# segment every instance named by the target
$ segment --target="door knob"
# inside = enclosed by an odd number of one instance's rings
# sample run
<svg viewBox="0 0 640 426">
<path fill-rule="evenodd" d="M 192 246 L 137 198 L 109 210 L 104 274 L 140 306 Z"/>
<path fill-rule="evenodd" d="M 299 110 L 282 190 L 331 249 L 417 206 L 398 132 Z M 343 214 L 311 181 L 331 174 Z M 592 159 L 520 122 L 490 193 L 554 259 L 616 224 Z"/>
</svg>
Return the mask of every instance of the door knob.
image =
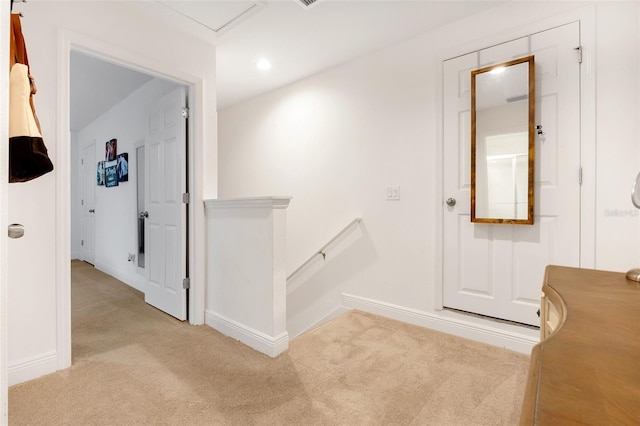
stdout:
<svg viewBox="0 0 640 426">
<path fill-rule="evenodd" d="M 149 215 L 148 211 L 144 211 L 139 213 L 139 218 L 148 218 L 149 216 Z"/>
<path fill-rule="evenodd" d="M 20 238 L 24 235 L 24 226 L 20 224 L 10 224 L 8 227 L 8 237 L 11 238 L 15 239 Z"/>
<path fill-rule="evenodd" d="M 446 203 L 447 205 L 452 207 L 456 205 L 456 200 L 453 198 L 448 198 L 446 201 Z"/>
<path fill-rule="evenodd" d="M 89 213 L 95 213 L 95 209 L 89 209 Z"/>
</svg>

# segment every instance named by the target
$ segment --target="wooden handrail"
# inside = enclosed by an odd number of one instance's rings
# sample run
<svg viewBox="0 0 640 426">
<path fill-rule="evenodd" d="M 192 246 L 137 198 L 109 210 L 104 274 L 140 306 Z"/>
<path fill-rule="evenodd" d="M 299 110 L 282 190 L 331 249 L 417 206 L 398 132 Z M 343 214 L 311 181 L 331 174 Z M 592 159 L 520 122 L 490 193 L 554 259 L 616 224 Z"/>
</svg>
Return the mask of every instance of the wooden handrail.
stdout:
<svg viewBox="0 0 640 426">
<path fill-rule="evenodd" d="M 358 217 L 353 220 L 347 225 L 331 239 L 309 258 L 300 266 L 287 277 L 287 281 L 289 280 L 308 265 L 317 255 L 322 255 L 325 260 L 326 256 L 325 250 L 333 243 L 338 239 L 353 225 L 362 221 L 362 218 Z"/>
</svg>

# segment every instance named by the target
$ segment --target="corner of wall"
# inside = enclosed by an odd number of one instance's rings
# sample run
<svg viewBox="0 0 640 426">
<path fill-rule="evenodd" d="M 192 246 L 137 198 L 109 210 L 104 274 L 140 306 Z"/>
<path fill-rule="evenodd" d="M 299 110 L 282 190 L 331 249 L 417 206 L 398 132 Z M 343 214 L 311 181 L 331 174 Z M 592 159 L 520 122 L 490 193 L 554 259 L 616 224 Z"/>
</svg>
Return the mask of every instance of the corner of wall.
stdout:
<svg viewBox="0 0 640 426">
<path fill-rule="evenodd" d="M 255 350 L 274 358 L 284 352 L 288 349 L 289 337 L 288 333 L 284 332 L 276 336 L 270 336 L 252 328 L 232 320 L 224 316 L 210 311 L 205 311 L 205 324 L 215 329 L 224 335 L 235 339 L 250 347 Z"/>
</svg>

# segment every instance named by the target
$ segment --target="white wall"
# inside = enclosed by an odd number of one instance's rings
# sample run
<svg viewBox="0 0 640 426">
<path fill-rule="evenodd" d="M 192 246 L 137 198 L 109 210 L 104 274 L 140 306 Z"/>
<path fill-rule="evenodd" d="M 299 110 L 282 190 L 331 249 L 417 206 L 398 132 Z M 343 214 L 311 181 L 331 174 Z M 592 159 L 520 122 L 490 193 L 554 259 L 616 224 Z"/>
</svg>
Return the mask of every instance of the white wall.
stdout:
<svg viewBox="0 0 640 426">
<path fill-rule="evenodd" d="M 70 192 L 69 183 L 70 143 L 68 129 L 68 77 L 70 45 L 79 46 L 86 51 L 106 49 L 112 57 L 121 57 L 128 63 L 194 84 L 192 101 L 194 105 L 193 128 L 196 187 L 193 194 L 195 243 L 198 247 L 193 260 L 195 265 L 194 285 L 204 281 L 204 227 L 203 195 L 216 197 L 216 150 L 215 47 L 150 19 L 124 2 L 34 1 L 19 6 L 24 13 L 23 26 L 32 71 L 38 83 L 38 92 L 35 100 L 44 138 L 55 166 L 55 171 L 31 182 L 9 185 L 9 221 L 25 224 L 26 234 L 22 239 L 9 241 L 8 299 L 9 303 L 8 359 L 10 383 L 15 383 L 67 367 L 71 362 L 69 273 L 70 243 Z M 200 320 L 204 320 L 204 308 Z"/>
<path fill-rule="evenodd" d="M 136 272 L 137 262 L 128 262 L 128 253 L 137 254 L 137 184 L 136 145 L 143 143 L 147 132 L 148 116 L 161 97 L 180 86 L 175 83 L 160 79 L 153 79 L 134 92 L 106 113 L 78 132 L 77 143 L 71 150 L 71 158 L 78 157 L 83 148 L 95 142 L 95 153 L 96 161 L 105 160 L 105 142 L 117 138 L 117 154 L 128 153 L 129 171 L 129 180 L 114 187 L 96 186 L 96 201 L 95 210 L 96 230 L 95 267 L 142 291 L 144 282 L 142 276 Z M 81 234 L 82 220 L 77 220 L 71 224 L 72 234 Z M 72 164 L 72 183 L 74 171 L 80 180 L 79 160 Z M 79 205 L 81 196 L 72 197 L 72 208 Z M 81 188 L 78 184 L 77 191 L 78 195 Z"/>
<path fill-rule="evenodd" d="M 440 96 L 442 59 L 575 20 L 577 15 L 594 15 L 594 9 L 576 10 L 584 4 L 560 2 L 544 4 L 515 2 L 475 16 L 335 68 L 289 86 L 219 112 L 219 189 L 221 198 L 281 194 L 293 196 L 288 212 L 288 272 L 292 271 L 355 216 L 363 216 L 363 230 L 359 239 L 338 253 L 327 252 L 327 262 L 289 297 L 289 319 L 311 321 L 327 314 L 345 292 L 409 312 L 434 313 L 438 302 L 442 256 L 438 243 L 441 233 Z M 638 2 L 595 3 L 596 46 L 585 44 L 585 57 L 598 61 L 586 63 L 597 82 L 597 170 L 585 170 L 585 176 L 596 178 L 597 185 L 596 212 L 587 212 L 596 224 L 596 263 L 587 267 L 624 271 L 638 263 L 639 253 L 638 239 L 623 236 L 638 235 L 639 217 L 605 217 L 605 209 L 633 210 L 629 200 L 630 184 L 638 169 L 638 29 Z M 385 185 L 400 185 L 400 201 L 385 201 Z"/>
<path fill-rule="evenodd" d="M 597 157 L 596 268 L 621 271 L 640 265 L 639 242 L 637 238 L 630 238 L 631 235 L 637 235 L 639 212 L 630 202 L 630 192 L 636 175 L 640 169 L 638 158 L 640 143 L 638 114 L 640 102 L 637 91 L 640 84 L 639 28 L 638 1 L 624 4 L 598 5 L 597 25 L 599 29 L 597 36 L 597 60 L 596 64 L 597 84 Z"/>
</svg>

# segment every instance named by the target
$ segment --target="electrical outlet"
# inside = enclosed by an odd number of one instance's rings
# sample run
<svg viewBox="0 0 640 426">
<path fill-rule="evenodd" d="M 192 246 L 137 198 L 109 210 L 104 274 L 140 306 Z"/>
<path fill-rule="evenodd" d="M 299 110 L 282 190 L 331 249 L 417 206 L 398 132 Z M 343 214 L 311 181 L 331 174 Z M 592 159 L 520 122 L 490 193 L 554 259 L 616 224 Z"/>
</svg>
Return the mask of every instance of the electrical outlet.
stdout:
<svg viewBox="0 0 640 426">
<path fill-rule="evenodd" d="M 399 190 L 399 186 L 397 185 L 388 185 L 390 186 L 386 186 L 386 198 L 384 198 L 388 201 L 395 201 L 400 199 Z"/>
</svg>

